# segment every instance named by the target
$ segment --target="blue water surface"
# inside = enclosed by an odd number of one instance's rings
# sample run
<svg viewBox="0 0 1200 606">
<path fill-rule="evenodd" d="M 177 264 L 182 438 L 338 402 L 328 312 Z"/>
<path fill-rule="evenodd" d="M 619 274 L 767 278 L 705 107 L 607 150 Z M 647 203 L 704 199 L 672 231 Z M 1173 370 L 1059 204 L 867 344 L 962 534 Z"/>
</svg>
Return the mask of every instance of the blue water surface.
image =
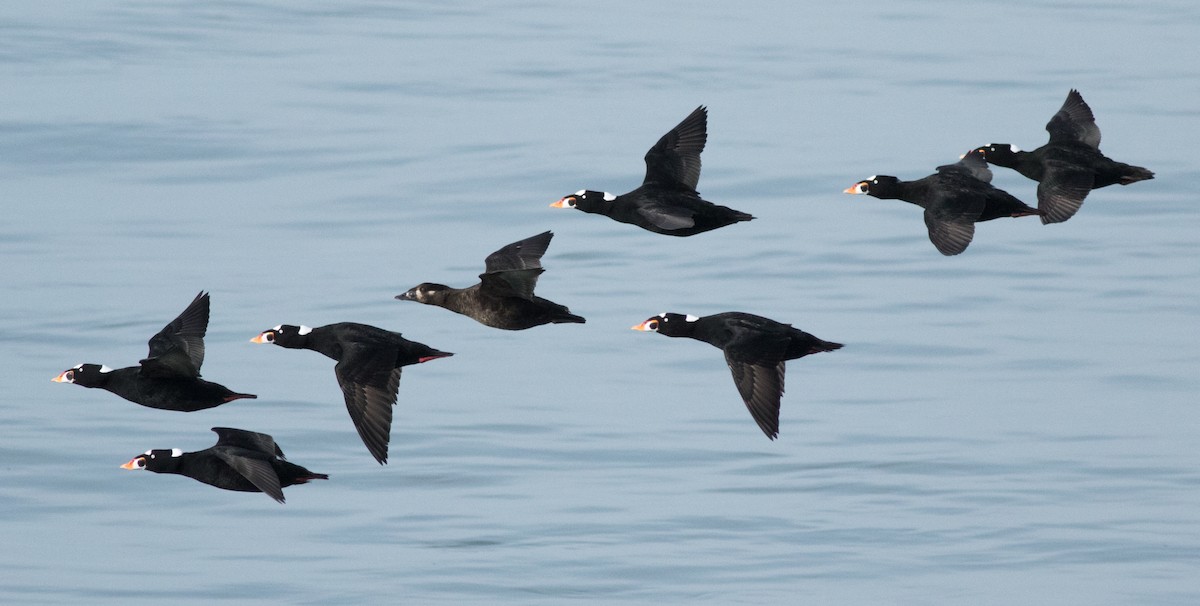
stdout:
<svg viewBox="0 0 1200 606">
<path fill-rule="evenodd" d="M 10 3 L 0 10 L 0 359 L 5 386 L 0 415 L 0 601 L 5 603 L 892 604 L 1194 604 L 1200 602 L 1200 412 L 1200 303 L 1199 107 L 1200 4 L 1187 0 L 974 3 L 925 0 L 807 3 L 297 2 L 269 1 Z M 1094 108 L 1107 155 L 1155 170 L 1155 180 L 1094 191 L 1071 221 L 1044 227 L 1033 217 L 983 223 L 965 254 L 944 258 L 929 244 L 917 207 L 839 192 L 873 173 L 917 179 L 976 145 L 1007 141 L 1031 150 L 1045 141 L 1044 124 L 1075 87 Z M 390 328 L 456 356 L 405 369 L 386 468 L 374 463 L 353 430 L 327 358 L 246 342 L 276 323 L 319 325 L 352 320 Z M 645 150 L 700 103 L 711 111 L 700 192 L 758 219 L 687 239 L 665 237 L 547 204 L 583 187 L 622 193 L 641 183 Z M 701 315 L 737 309 L 785 321 L 847 347 L 789 363 L 779 441 L 766 440 L 741 404 L 719 351 L 700 343 L 632 332 L 628 327 L 664 310 Z M 203 289 L 213 292 L 204 377 L 260 397 L 190 414 L 154 410 L 48 379 L 80 361 L 127 367 L 145 355 L 146 341 Z M 491 250 L 551 228 L 555 233 L 537 291 L 589 320 L 513 333 L 391 297 L 422 281 L 471 285 Z M 220 491 L 185 478 L 123 472 L 118 465 L 149 448 L 204 449 L 219 425 L 272 433 L 290 458 L 332 479 L 288 489 L 284 507 L 262 495 Z M 1000 168 L 993 183 L 1032 203 L 1036 184 Z"/>
</svg>

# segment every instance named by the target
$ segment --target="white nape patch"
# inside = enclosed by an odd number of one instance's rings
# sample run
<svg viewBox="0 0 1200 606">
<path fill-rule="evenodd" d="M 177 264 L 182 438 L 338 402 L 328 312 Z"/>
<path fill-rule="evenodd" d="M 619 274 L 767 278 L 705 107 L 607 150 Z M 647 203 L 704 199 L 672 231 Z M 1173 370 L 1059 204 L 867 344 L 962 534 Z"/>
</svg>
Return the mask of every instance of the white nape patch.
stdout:
<svg viewBox="0 0 1200 606">
<path fill-rule="evenodd" d="M 181 457 L 183 453 L 181 449 L 177 448 L 173 448 L 171 451 L 171 455 L 174 459 L 175 458 Z"/>
<path fill-rule="evenodd" d="M 699 317 L 691 314 L 687 314 L 684 319 L 688 322 L 695 322 L 699 320 Z"/>
<path fill-rule="evenodd" d="M 610 202 L 615 200 L 617 196 L 608 192 L 603 192 L 603 199 L 606 201 Z"/>
<path fill-rule="evenodd" d="M 299 326 L 298 335 L 306 335 L 312 332 L 313 328 L 303 325 Z"/>
<path fill-rule="evenodd" d="M 586 190 L 580 190 L 576 192 L 575 192 L 574 196 L 582 196 L 585 194 Z"/>
<path fill-rule="evenodd" d="M 282 325 L 278 325 L 274 327 L 271 330 L 278 332 L 281 331 L 282 327 Z"/>
<path fill-rule="evenodd" d="M 1018 146 L 1014 145 L 1010 145 L 1010 148 L 1012 152 L 1019 152 L 1023 151 Z"/>
<path fill-rule="evenodd" d="M 101 373 L 106 373 L 113 372 L 113 369 L 105 365 L 101 365 L 101 367 L 99 371 Z"/>
</svg>

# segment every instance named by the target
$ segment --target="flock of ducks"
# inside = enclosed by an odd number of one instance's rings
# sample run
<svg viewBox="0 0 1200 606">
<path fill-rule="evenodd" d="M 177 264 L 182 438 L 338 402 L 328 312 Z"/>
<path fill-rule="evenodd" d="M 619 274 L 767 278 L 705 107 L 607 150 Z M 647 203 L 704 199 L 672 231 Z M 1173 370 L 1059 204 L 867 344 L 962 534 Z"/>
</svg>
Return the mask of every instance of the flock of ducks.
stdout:
<svg viewBox="0 0 1200 606">
<path fill-rule="evenodd" d="M 1044 224 L 1062 222 L 1076 214 L 1091 189 L 1154 178 L 1151 170 L 1110 160 L 1099 151 L 1100 133 L 1090 108 L 1075 89 L 1046 125 L 1050 142 L 1029 153 L 1009 144 L 992 144 L 971 150 L 956 163 L 938 167 L 935 174 L 913 181 L 878 175 L 855 183 L 844 192 L 905 201 L 921 206 L 931 242 L 944 255 L 960 255 L 973 240 L 975 223 L 1003 217 L 1039 216 Z M 336 361 L 334 371 L 352 421 L 367 450 L 381 465 L 387 462 L 392 416 L 403 368 L 454 355 L 402 337 L 399 333 L 360 323 L 344 322 L 317 327 L 282 324 L 259 333 L 251 342 L 316 351 Z M 658 141 L 645 155 L 646 175 L 642 186 L 622 195 L 585 189 L 562 198 L 550 206 L 594 213 L 656 233 L 684 237 L 755 219 L 749 214 L 702 199 L 697 190 L 707 133 L 707 109 L 701 105 Z M 722 350 L 738 391 L 754 420 L 769 439 L 777 438 L 786 361 L 843 347 L 777 321 L 744 312 L 726 312 L 702 317 L 664 312 L 635 325 L 632 329 L 704 341 Z M 209 294 L 200 292 L 182 313 L 149 340 L 149 354 L 136 365 L 118 369 L 96 364 L 79 364 L 60 373 L 52 380 L 105 390 L 150 408 L 190 412 L 258 396 L 237 392 L 200 377 L 210 306 Z M 462 289 L 426 281 L 395 298 L 441 307 L 501 330 L 522 330 L 546 324 L 586 322 L 566 307 L 533 294 L 543 269 L 540 261 L 554 235 L 548 231 L 505 246 L 487 256 L 479 283 Z M 217 426 L 217 443 L 206 450 L 151 449 L 121 467 L 184 475 L 222 489 L 265 493 L 283 504 L 283 487 L 329 477 L 289 462 L 271 435 Z M 1036 208 L 991 185 L 990 164 L 1011 168 L 1038 182 Z"/>
</svg>

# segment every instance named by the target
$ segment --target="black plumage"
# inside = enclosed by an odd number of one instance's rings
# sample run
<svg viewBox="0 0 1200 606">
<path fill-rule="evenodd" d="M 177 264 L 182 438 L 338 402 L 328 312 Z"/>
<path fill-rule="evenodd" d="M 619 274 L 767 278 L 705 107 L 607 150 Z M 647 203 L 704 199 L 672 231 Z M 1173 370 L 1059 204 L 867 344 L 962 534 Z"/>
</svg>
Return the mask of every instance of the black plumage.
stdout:
<svg viewBox="0 0 1200 606">
<path fill-rule="evenodd" d="M 1031 152 L 1022 151 L 1010 144 L 991 144 L 977 149 L 991 164 L 1013 169 L 1028 178 L 1038 182 L 1038 208 L 1043 211 L 1041 218 L 1043 223 L 1056 223 L 1068 220 L 1076 213 L 1091 190 L 1115 184 L 1125 185 L 1153 178 L 1155 173 L 1145 168 L 1114 161 L 1099 151 L 1101 135 L 1092 111 L 1077 90 L 1071 89 L 1064 103 L 1046 125 L 1049 136 L 1049 142 Z"/>
<path fill-rule="evenodd" d="M 144 469 L 152 472 L 183 475 L 213 486 L 227 490 L 249 492 L 263 492 L 280 503 L 286 502 L 282 488 L 318 479 L 328 479 L 328 475 L 314 472 L 286 460 L 282 451 L 270 435 L 232 428 L 214 427 L 219 439 L 214 446 L 197 452 L 183 452 L 178 449 L 154 449 L 134 458 L 120 467 L 132 470 Z"/>
<path fill-rule="evenodd" d="M 689 236 L 755 218 L 749 214 L 703 200 L 696 190 L 701 169 L 700 155 L 706 145 L 707 109 L 701 105 L 678 125 L 663 136 L 645 155 L 646 173 L 643 185 L 625 194 L 615 195 L 602 191 L 583 190 L 562 198 L 550 206 L 561 208 L 576 208 L 585 212 L 602 214 L 620 222 L 633 224 L 656 233 L 677 236 Z"/>
<path fill-rule="evenodd" d="M 990 185 L 992 175 L 978 150 L 973 150 L 954 164 L 939 166 L 936 173 L 914 181 L 903 181 L 893 176 L 877 175 L 856 183 L 843 191 L 850 194 L 867 194 L 880 199 L 899 199 L 922 207 L 930 241 L 944 255 L 957 255 L 964 251 L 974 238 L 975 223 L 1003 217 L 1017 217 L 1041 214 L 1039 210 L 1031 207 L 1004 191 Z"/>
<path fill-rule="evenodd" d="M 358 434 L 374 458 L 383 465 L 387 462 L 393 407 L 396 403 L 402 367 L 453 355 L 404 338 L 398 333 L 363 324 L 344 322 L 313 328 L 304 326 L 282 325 L 263 332 L 250 340 L 257 343 L 273 343 L 285 348 L 313 350 L 335 360 L 335 375 L 342 390 L 347 408 Z"/>
<path fill-rule="evenodd" d="M 256 395 L 234 392 L 222 385 L 201 379 L 199 372 L 205 356 L 204 338 L 210 316 L 210 299 L 208 293 L 200 292 L 184 311 L 150 339 L 148 356 L 139 362 L 139 366 L 122 368 L 114 370 L 99 364 L 80 364 L 59 374 L 53 380 L 57 382 L 73 383 L 90 388 L 101 388 L 125 399 L 152 408 L 189 412 L 211 408 L 237 399 L 256 398 Z"/>
<path fill-rule="evenodd" d="M 800 358 L 810 354 L 841 349 L 843 344 L 825 341 L 791 326 L 764 317 L 742 312 L 726 312 L 702 317 L 672 313 L 659 314 L 633 327 L 635 330 L 650 331 L 673 337 L 687 337 L 708 343 L 722 350 L 738 390 L 753 418 L 764 433 L 773 440 L 778 436 L 780 403 L 784 388 L 785 361 Z"/>
<path fill-rule="evenodd" d="M 584 317 L 572 314 L 567 307 L 534 295 L 534 290 L 539 276 L 544 272 L 540 260 L 546 251 L 553 235 L 549 230 L 541 234 L 507 245 L 489 255 L 485 261 L 485 272 L 479 275 L 480 283 L 466 288 L 455 288 L 435 283 L 423 283 L 394 298 L 438 306 L 472 318 L 485 325 L 506 330 L 521 330 L 549 323 L 585 323 Z"/>
</svg>

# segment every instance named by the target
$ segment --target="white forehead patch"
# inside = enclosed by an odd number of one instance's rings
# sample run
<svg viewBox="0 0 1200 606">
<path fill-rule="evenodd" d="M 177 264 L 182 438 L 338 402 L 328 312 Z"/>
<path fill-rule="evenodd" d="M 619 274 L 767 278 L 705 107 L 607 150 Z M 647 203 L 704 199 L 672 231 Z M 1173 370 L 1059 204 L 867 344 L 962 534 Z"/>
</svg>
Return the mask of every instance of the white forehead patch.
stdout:
<svg viewBox="0 0 1200 606">
<path fill-rule="evenodd" d="M 144 453 L 143 454 L 147 456 L 151 455 L 152 450 L 148 450 Z"/>
<path fill-rule="evenodd" d="M 687 314 L 684 319 L 688 322 L 695 322 L 699 320 L 699 317 L 691 314 Z"/>
<path fill-rule="evenodd" d="M 282 325 L 278 325 L 274 327 L 270 330 L 277 331 L 275 332 L 281 331 L 282 327 Z"/>
<path fill-rule="evenodd" d="M 582 196 L 585 194 L 586 190 L 580 190 L 576 192 L 572 195 L 578 196 Z"/>
<path fill-rule="evenodd" d="M 108 373 L 113 371 L 113 369 L 105 365 L 101 365 L 101 367 L 99 371 L 101 373 Z"/>
<path fill-rule="evenodd" d="M 878 177 L 878 175 L 872 175 L 865 180 L 870 181 L 876 181 Z"/>
<path fill-rule="evenodd" d="M 617 196 L 608 192 L 604 192 L 603 195 L 603 199 L 610 202 L 616 199 Z"/>
<path fill-rule="evenodd" d="M 298 334 L 301 335 L 306 335 L 312 332 L 313 328 L 306 326 L 302 325 L 299 327 Z"/>
<path fill-rule="evenodd" d="M 70 370 L 82 370 L 83 363 L 81 363 L 76 365 Z"/>
</svg>

